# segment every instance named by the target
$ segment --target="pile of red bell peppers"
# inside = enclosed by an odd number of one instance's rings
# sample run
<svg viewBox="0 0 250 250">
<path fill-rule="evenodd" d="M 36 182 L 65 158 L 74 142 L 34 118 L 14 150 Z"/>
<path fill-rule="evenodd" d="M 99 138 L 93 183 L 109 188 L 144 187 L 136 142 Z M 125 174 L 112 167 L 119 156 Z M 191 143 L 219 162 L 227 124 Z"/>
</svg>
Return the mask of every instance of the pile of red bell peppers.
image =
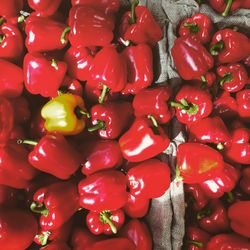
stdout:
<svg viewBox="0 0 250 250">
<path fill-rule="evenodd" d="M 186 209 L 185 219 L 186 227 L 184 242 L 184 249 L 197 250 L 250 249 L 250 217 L 249 213 L 250 205 L 250 91 L 250 40 L 245 30 L 236 29 L 236 27 L 219 29 L 212 21 L 210 17 L 201 13 L 197 13 L 179 22 L 178 37 L 175 41 L 171 51 L 176 68 L 183 82 L 170 105 L 175 108 L 175 117 L 186 127 L 187 142 L 179 145 L 177 153 L 177 166 L 176 170 L 177 178 L 184 182 Z"/>
</svg>

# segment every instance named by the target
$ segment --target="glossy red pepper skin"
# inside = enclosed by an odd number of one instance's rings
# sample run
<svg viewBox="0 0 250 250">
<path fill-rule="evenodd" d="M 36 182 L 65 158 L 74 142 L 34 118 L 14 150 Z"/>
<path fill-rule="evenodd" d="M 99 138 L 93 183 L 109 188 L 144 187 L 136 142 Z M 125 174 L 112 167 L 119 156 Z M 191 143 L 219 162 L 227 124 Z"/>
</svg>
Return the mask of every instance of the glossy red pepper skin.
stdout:
<svg viewBox="0 0 250 250">
<path fill-rule="evenodd" d="M 221 250 L 242 249 L 248 249 L 250 248 L 250 244 L 248 240 L 244 237 L 239 236 L 239 235 L 231 233 L 232 234 L 220 234 L 216 235 L 211 238 L 210 239 L 207 244 L 207 250 L 212 250 L 216 249 Z"/>
<path fill-rule="evenodd" d="M 242 90 L 237 93 L 236 94 L 236 101 L 238 108 L 237 110 L 240 117 L 241 118 L 246 121 L 249 121 L 250 119 L 250 91 L 249 89 L 246 89 Z"/>
<path fill-rule="evenodd" d="M 80 181 L 78 185 L 78 189 L 80 196 L 80 206 L 91 211 L 102 212 L 100 211 L 108 210 L 112 211 L 118 209 L 122 207 L 126 204 L 128 198 L 128 194 L 126 191 L 126 178 L 124 174 L 118 171 L 112 170 L 109 170 L 98 173 L 96 173 Z"/>
<path fill-rule="evenodd" d="M 150 199 L 151 198 L 157 198 L 161 196 L 166 192 L 170 185 L 171 180 L 170 179 L 170 170 L 169 165 L 157 159 L 150 159 L 140 163 L 139 163 L 128 171 L 127 176 L 127 180 L 129 189 L 131 194 L 135 196 L 139 196 Z"/>
<path fill-rule="evenodd" d="M 63 93 L 70 93 L 74 95 L 83 96 L 83 87 L 81 83 L 77 80 L 70 77 L 66 75 L 66 78 L 65 76 L 64 80 L 59 89 L 59 93 L 61 91 Z"/>
<path fill-rule="evenodd" d="M 123 226 L 125 220 L 125 216 L 123 210 L 119 209 L 118 210 L 110 211 L 95 212 L 91 211 L 87 214 L 86 218 L 86 222 L 87 226 L 91 232 L 92 234 L 97 235 L 102 234 L 109 235 L 116 234 L 119 229 Z"/>
<path fill-rule="evenodd" d="M 23 0 L 11 0 L 9 1 L 1 1 L 0 6 L 0 16 L 5 18 L 8 19 L 13 17 L 17 17 L 19 14 L 20 10 L 22 10 L 24 2 Z"/>
<path fill-rule="evenodd" d="M 114 139 L 121 135 L 121 133 L 125 131 L 131 123 L 133 119 L 133 110 L 132 106 L 130 102 L 107 102 L 102 104 L 97 104 L 92 107 L 90 112 L 91 114 L 92 123 L 94 127 L 87 129 L 90 131 L 98 129 L 99 136 L 104 139 Z"/>
<path fill-rule="evenodd" d="M 57 229 L 61 227 L 64 223 L 68 221 L 71 217 L 79 208 L 79 196 L 77 191 L 77 187 L 74 183 L 68 182 L 57 182 L 38 189 L 33 196 L 34 201 L 31 206 L 31 209 L 33 212 L 41 214 L 39 220 L 41 229 L 45 231 L 49 231 Z M 65 202 L 69 200 L 71 202 Z"/>
<path fill-rule="evenodd" d="M 135 20 L 132 21 L 131 15 L 131 11 L 129 11 L 125 12 L 121 19 L 121 22 L 119 28 L 119 34 L 122 39 L 126 41 L 130 41 L 134 43 L 135 44 L 141 44 L 146 43 L 152 47 L 156 45 L 158 41 L 162 38 L 163 34 L 160 25 L 157 23 L 149 9 L 145 6 L 136 6 L 135 9 Z"/>
<path fill-rule="evenodd" d="M 167 102 L 170 98 L 171 94 L 171 89 L 167 86 L 155 86 L 157 87 L 144 89 L 135 95 L 132 103 L 134 109 L 134 113 L 136 117 L 147 117 L 148 115 L 152 115 L 156 120 L 159 124 L 163 124 L 169 122 L 173 115 L 173 111 L 172 109 L 168 107 Z"/>
<path fill-rule="evenodd" d="M 248 168 L 244 168 L 242 171 L 242 179 L 241 179 L 239 184 L 241 189 L 245 192 L 243 193 L 250 194 L 250 167 L 246 167 Z"/>
<path fill-rule="evenodd" d="M 94 173 L 102 170 L 113 169 L 120 166 L 122 164 L 123 160 L 120 148 L 118 142 L 114 140 L 96 140 L 90 141 L 88 140 L 79 146 L 80 151 L 82 158 L 82 168 L 81 170 L 84 175 L 90 175 Z"/>
<path fill-rule="evenodd" d="M 228 210 L 228 216 L 230 220 L 230 225 L 233 231 L 245 237 L 249 238 L 250 236 L 250 223 L 249 225 L 250 217 L 249 212 L 250 206 L 250 202 L 249 200 L 247 201 L 240 201 L 236 202 L 229 207 Z"/>
<path fill-rule="evenodd" d="M 59 50 L 65 47 L 67 43 L 66 35 L 62 37 L 64 30 L 68 27 L 64 24 L 54 20 L 51 18 L 47 17 L 30 16 L 26 20 L 25 32 L 27 36 L 25 42 L 26 47 L 30 53 L 33 52 L 44 52 L 56 50 Z M 46 36 L 46 43 L 44 40 Z"/>
<path fill-rule="evenodd" d="M 210 53 L 214 56 L 216 57 L 217 64 L 234 63 L 238 62 L 245 59 L 249 54 L 250 52 L 250 41 L 248 37 L 241 33 L 228 28 L 227 28 L 220 30 L 215 33 L 212 38 L 212 41 L 210 45 Z"/>
<path fill-rule="evenodd" d="M 92 66 L 89 70 L 90 75 L 90 79 L 89 81 L 92 85 L 96 86 L 101 85 L 105 85 L 114 92 L 119 92 L 123 90 L 127 82 L 127 67 L 126 63 L 123 59 L 122 55 L 117 52 L 114 46 L 108 46 L 103 48 L 98 52 L 94 58 Z"/>
<path fill-rule="evenodd" d="M 0 244 L 3 249 L 10 250 L 15 250 L 26 249 L 30 246 L 37 231 L 38 227 L 36 219 L 33 217 L 32 213 L 19 209 L 5 209 L 1 208 L 0 213 L 0 232 L 1 236 L 0 240 Z M 15 240 L 12 240 L 14 236 Z"/>
<path fill-rule="evenodd" d="M 203 44 L 207 43 L 210 41 L 212 32 L 213 30 L 213 25 L 212 21 L 210 17 L 202 13 L 196 13 L 190 17 L 183 20 L 182 21 L 179 28 L 179 34 L 181 37 L 184 36 L 190 36 Z"/>
<path fill-rule="evenodd" d="M 125 237 L 126 237 L 135 244 L 137 250 L 151 250 L 152 248 L 152 237 L 150 232 L 148 228 L 145 223 L 141 221 L 136 219 L 132 219 L 122 228 L 119 234 L 120 236 Z"/>
<path fill-rule="evenodd" d="M 29 161 L 31 165 L 43 172 L 48 173 L 60 179 L 65 180 L 70 178 L 70 176 L 74 174 L 80 166 L 81 162 L 81 157 L 71 144 L 65 139 L 63 135 L 57 134 L 48 134 L 43 137 L 29 154 Z"/>
<path fill-rule="evenodd" d="M 71 248 L 64 242 L 60 240 L 56 240 L 54 241 L 49 244 L 45 246 L 40 248 L 39 250 L 59 250 L 57 249 L 64 250 L 71 250 Z"/>
<path fill-rule="evenodd" d="M 19 97 L 22 93 L 23 89 L 23 72 L 21 68 L 12 63 L 2 59 L 0 59 L 0 69 L 1 67 L 0 76 L 0 96 L 11 98 Z"/>
<path fill-rule="evenodd" d="M 89 70 L 92 65 L 93 61 L 93 56 L 88 48 L 86 47 L 78 46 L 80 47 L 70 47 L 67 51 L 64 56 L 64 60 L 67 64 L 68 68 L 68 72 L 70 76 L 79 80 L 84 81 L 88 80 L 89 78 Z"/>
<path fill-rule="evenodd" d="M 171 50 L 171 52 L 177 71 L 181 77 L 185 80 L 199 79 L 207 73 L 209 69 L 213 68 L 214 62 L 212 57 L 206 49 L 202 44 L 191 37 L 187 36 L 188 37 L 180 37 L 175 40 L 174 45 Z"/>
<path fill-rule="evenodd" d="M 217 174 L 221 172 L 224 166 L 224 163 L 222 155 L 214 149 L 204 144 L 198 143 L 184 143 L 179 145 L 177 152 L 177 165 L 184 183 L 199 183 L 203 181 L 211 179 L 217 176 Z"/>
<path fill-rule="evenodd" d="M 199 88 L 188 85 L 185 85 L 181 87 L 181 88 L 178 92 L 175 97 L 175 102 L 171 102 L 170 105 L 175 108 L 175 114 L 177 118 L 181 123 L 188 124 L 192 124 L 210 115 L 212 111 L 213 105 L 211 98 L 211 95 L 206 91 Z"/>
<path fill-rule="evenodd" d="M 137 94 L 140 90 L 144 89 L 149 86 L 150 86 L 153 81 L 153 58 L 152 51 L 150 46 L 146 44 L 138 44 L 140 45 L 130 46 L 126 47 L 122 52 L 125 61 L 127 62 L 128 74 L 127 79 L 128 77 L 128 82 L 125 87 L 122 91 L 123 94 Z"/>
<path fill-rule="evenodd" d="M 51 58 L 42 54 L 35 52 L 37 53 L 27 53 L 24 58 L 24 63 L 25 87 L 30 93 L 34 95 L 39 94 L 44 97 L 53 97 L 57 96 L 59 87 L 62 83 L 65 76 L 67 70 L 67 66 L 65 62 L 61 61 L 55 61 Z M 44 82 L 50 82 L 49 87 L 44 84 Z"/>
<path fill-rule="evenodd" d="M 232 1 L 226 0 L 228 1 L 218 0 L 209 0 L 208 3 L 212 8 L 223 16 L 227 16 L 229 13 L 230 12 L 235 10 L 241 8 L 244 1 L 245 0 L 235 0 L 231 2 Z M 228 8 L 227 6 L 228 4 Z"/>
<path fill-rule="evenodd" d="M 246 70 L 242 64 L 236 63 L 235 64 L 231 64 L 219 66 L 217 69 L 217 73 L 220 78 L 220 84 L 224 90 L 228 91 L 229 92 L 237 92 L 242 89 L 244 88 L 248 81 L 248 75 Z"/>
<path fill-rule="evenodd" d="M 95 46 L 106 46 L 110 44 L 114 36 L 113 32 L 114 26 L 114 18 L 111 16 L 104 13 L 103 10 L 100 10 L 91 6 L 83 5 L 77 5 L 72 7 L 69 13 L 69 25 L 71 29 L 69 36 L 69 40 L 72 46 L 82 46 L 86 47 Z"/>
<path fill-rule="evenodd" d="M 127 160 L 131 162 L 138 162 L 146 160 L 151 158 L 159 154 L 165 150 L 168 146 L 170 142 L 169 138 L 163 129 L 159 126 L 157 127 L 153 126 L 152 121 L 146 118 L 137 118 L 128 130 L 120 137 L 119 142 L 123 157 Z"/>
<path fill-rule="evenodd" d="M 46 0 L 27 0 L 29 7 L 36 11 L 40 13 L 40 15 L 45 16 L 50 16 L 54 14 L 56 12 L 60 5 L 62 1 L 63 0 L 56 0 L 52 1 Z"/>
</svg>

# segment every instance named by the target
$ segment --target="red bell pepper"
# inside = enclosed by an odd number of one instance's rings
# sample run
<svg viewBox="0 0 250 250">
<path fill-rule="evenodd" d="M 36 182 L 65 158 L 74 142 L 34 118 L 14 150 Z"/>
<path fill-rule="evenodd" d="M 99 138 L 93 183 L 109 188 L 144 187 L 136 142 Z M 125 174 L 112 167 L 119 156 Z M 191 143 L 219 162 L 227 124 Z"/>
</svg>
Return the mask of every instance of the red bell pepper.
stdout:
<svg viewBox="0 0 250 250">
<path fill-rule="evenodd" d="M 199 79 L 207 73 L 209 69 L 213 68 L 214 62 L 212 57 L 206 49 L 202 44 L 191 37 L 187 36 L 188 37 L 180 37 L 176 39 L 173 46 L 171 50 L 171 54 L 173 58 L 177 71 L 181 77 L 185 80 Z"/>
<path fill-rule="evenodd" d="M 81 83 L 77 80 L 70 77 L 66 75 L 63 82 L 59 88 L 59 93 L 69 93 L 75 95 L 77 95 L 81 97 L 83 94 L 83 87 Z"/>
<path fill-rule="evenodd" d="M 151 250 L 152 248 L 152 237 L 150 232 L 146 224 L 136 219 L 132 219 L 123 227 L 119 233 L 120 236 L 128 238 L 131 241 L 135 244 L 136 248 L 136 250 Z"/>
<path fill-rule="evenodd" d="M 31 113 L 28 101 L 24 96 L 22 96 L 15 98 L 11 99 L 12 104 L 14 111 L 14 120 L 15 124 L 24 124 L 28 122 L 26 121 L 29 121 L 31 114 Z"/>
<path fill-rule="evenodd" d="M 78 46 L 80 47 L 70 47 L 67 51 L 64 56 L 64 60 L 67 64 L 68 68 L 68 72 L 71 77 L 76 78 L 81 81 L 85 81 L 89 79 L 89 70 L 92 65 L 93 61 L 93 56 L 90 50 L 86 47 Z"/>
<path fill-rule="evenodd" d="M 77 5 L 72 7 L 69 13 L 69 22 L 70 29 L 69 40 L 72 46 L 76 47 L 79 46 L 87 47 L 94 46 L 106 46 L 110 44 L 114 36 L 113 32 L 114 26 L 114 18 L 111 16 L 106 14 L 98 8 L 86 5 Z"/>
<path fill-rule="evenodd" d="M 179 174 L 182 179 L 184 183 L 199 183 L 211 179 L 215 177 L 222 171 L 224 167 L 224 163 L 222 155 L 214 149 L 204 144 L 198 143 L 183 143 L 178 146 L 177 155 L 177 169 L 179 172 Z"/>
<path fill-rule="evenodd" d="M 1 219 L 0 224 L 0 244 L 2 249 L 11 250 L 28 249 L 32 242 L 35 235 L 37 231 L 38 226 L 36 220 L 31 213 L 24 210 L 18 209 L 0 209 L 0 216 Z"/>
<path fill-rule="evenodd" d="M 29 6 L 29 7 L 37 12 L 42 16 L 50 16 L 54 14 L 56 12 L 60 5 L 62 1 L 63 0 L 56 0 L 52 1 L 48 0 L 29 0 L 27 1 Z"/>
<path fill-rule="evenodd" d="M 77 187 L 74 183 L 68 182 L 57 182 L 38 189 L 33 196 L 33 202 L 30 207 L 33 212 L 40 214 L 40 225 L 41 229 L 45 231 L 49 231 L 57 229 L 61 227 L 64 223 L 68 221 L 71 217 L 79 208 L 79 196 L 77 191 Z"/>
<path fill-rule="evenodd" d="M 118 142 L 114 140 L 94 140 L 90 141 L 88 140 L 80 145 L 79 148 L 81 153 L 82 159 L 82 173 L 86 175 L 90 175 L 96 172 L 103 170 L 110 169 L 118 167 L 122 164 L 123 160 L 120 148 Z"/>
<path fill-rule="evenodd" d="M 0 185 L 0 204 L 1 208 L 7 207 L 11 207 L 13 208 L 19 205 L 20 199 L 19 201 L 18 196 L 20 196 L 20 194 L 19 190 L 3 185 Z"/>
<path fill-rule="evenodd" d="M 229 231 L 230 228 L 229 219 L 227 215 L 227 211 L 222 202 L 218 199 L 212 199 L 206 207 L 202 210 L 197 213 L 197 217 L 199 225 L 202 229 L 210 233 L 215 234 L 221 233 L 224 232 Z"/>
<path fill-rule="evenodd" d="M 144 118 L 137 118 L 128 130 L 120 137 L 119 142 L 123 157 L 127 160 L 131 162 L 138 162 L 146 160 L 151 158 L 159 154 L 165 150 L 169 145 L 170 141 L 168 137 L 163 128 L 154 123 L 150 119 Z"/>
<path fill-rule="evenodd" d="M 244 168 L 242 171 L 242 179 L 241 179 L 239 184 L 241 189 L 247 194 L 249 195 L 250 193 L 250 167 L 246 167 L 248 168 Z"/>
<path fill-rule="evenodd" d="M 250 91 L 249 89 L 245 89 L 243 90 L 242 90 L 237 93 L 236 94 L 236 101 L 238 108 L 237 110 L 240 117 L 241 118 L 246 121 L 250 121 Z"/>
<path fill-rule="evenodd" d="M 218 67 L 217 69 L 217 73 L 220 77 L 220 84 L 223 89 L 229 92 L 237 92 L 242 89 L 244 88 L 248 81 L 248 75 L 246 70 L 243 65 L 238 63 L 234 63 L 234 64 L 223 65 Z"/>
<path fill-rule="evenodd" d="M 128 82 L 125 87 L 122 91 L 123 94 L 137 94 L 140 90 L 144 89 L 149 86 L 150 86 L 153 81 L 153 58 L 152 51 L 149 45 L 145 44 L 138 44 L 140 45 L 130 46 L 126 47 L 122 52 L 122 55 L 127 63 L 128 73 Z"/>
<path fill-rule="evenodd" d="M 125 216 L 123 210 L 119 209 L 118 210 L 110 211 L 95 212 L 91 211 L 87 214 L 86 218 L 86 222 L 87 226 L 91 232 L 95 235 L 103 234 L 107 235 L 116 234 L 118 231 L 123 225 L 125 220 Z"/>
<path fill-rule="evenodd" d="M 249 200 L 247 201 L 239 201 L 232 204 L 228 209 L 228 216 L 230 220 L 230 225 L 233 231 L 239 234 L 248 238 L 250 237 L 250 216 L 249 212 L 250 206 L 250 202 Z"/>
<path fill-rule="evenodd" d="M 74 174 L 80 166 L 81 162 L 81 156 L 74 148 L 66 139 L 63 135 L 59 134 L 48 134 L 41 138 L 39 142 L 29 141 L 31 140 L 18 140 L 17 142 L 21 144 L 29 144 L 35 146 L 33 150 L 29 154 L 28 158 L 31 165 L 43 172 L 48 173 L 60 179 L 65 180 L 70 178 L 70 176 Z"/>
<path fill-rule="evenodd" d="M 7 19 L 14 17 L 17 17 L 22 9 L 24 4 L 24 1 L 22 0 L 9 0 L 7 1 L 1 1 L 0 6 L 0 16 Z"/>
<path fill-rule="evenodd" d="M 69 32 L 69 28 L 64 24 L 54 20 L 48 17 L 42 17 L 31 15 L 26 20 L 25 32 L 27 36 L 25 42 L 26 47 L 30 53 L 33 52 L 44 52 L 62 49 L 66 46 L 67 42 L 67 33 Z M 46 36 L 46 42 L 43 40 Z"/>
<path fill-rule="evenodd" d="M 93 127 L 89 127 L 88 130 L 90 132 L 98 130 L 99 136 L 104 139 L 114 139 L 116 138 L 129 127 L 133 119 L 133 110 L 132 106 L 130 102 L 109 102 L 102 104 L 97 104 L 91 107 L 91 116 Z"/>
<path fill-rule="evenodd" d="M 250 248 L 250 244 L 247 238 L 231 233 L 232 234 L 219 234 L 214 236 L 208 241 L 206 250 L 219 250 L 244 249 L 248 249 Z"/>
<path fill-rule="evenodd" d="M 210 53 L 214 56 L 215 56 L 218 64 L 231 63 L 235 63 L 245 59 L 250 53 L 250 41 L 248 37 L 242 33 L 233 30 L 233 29 L 226 28 L 221 30 L 220 30 L 215 33 L 212 38 L 212 41 L 210 45 Z"/>
<path fill-rule="evenodd" d="M 163 33 L 159 24 L 157 23 L 149 9 L 145 6 L 137 6 L 140 2 L 137 0 L 133 0 L 131 7 L 131 11 L 125 12 L 121 18 L 119 29 L 119 34 L 121 38 L 125 41 L 130 41 L 136 44 L 146 43 L 152 47 L 156 45 L 159 40 L 161 40 Z"/>
<path fill-rule="evenodd" d="M 30 123 L 29 136 L 32 138 L 40 138 L 46 135 L 47 131 L 44 126 L 45 120 L 42 118 L 41 113 L 41 108 L 38 108 L 32 115 Z M 25 138 L 23 137 L 18 137 L 21 138 Z"/>
<path fill-rule="evenodd" d="M 208 116 L 209 116 L 212 111 L 213 103 L 212 105 L 211 95 L 205 90 L 192 86 L 188 85 L 185 85 L 181 87 L 181 88 L 178 92 L 175 97 L 175 101 L 170 101 L 170 105 L 175 108 L 176 113 L 175 114 L 178 120 L 182 123 L 187 124 L 191 124 L 196 122 Z"/>
<path fill-rule="evenodd" d="M 136 117 L 147 117 L 148 115 L 152 115 L 156 120 L 158 123 L 162 124 L 166 123 L 171 119 L 173 115 L 173 110 L 168 107 L 167 102 L 170 98 L 171 94 L 171 89 L 167 86 L 157 86 L 155 87 L 141 90 L 141 91 L 134 96 L 133 103 L 134 113 Z"/>
<path fill-rule="evenodd" d="M 170 185 L 171 180 L 170 179 L 170 170 L 169 165 L 157 159 L 150 159 L 140 163 L 139 163 L 128 171 L 127 176 L 127 180 L 129 189 L 131 194 L 135 196 L 139 196 L 150 199 L 151 198 L 157 198 L 161 196 L 166 192 Z"/>
<path fill-rule="evenodd" d="M 32 94 L 39 94 L 45 97 L 53 97 L 57 96 L 59 88 L 65 76 L 67 70 L 67 66 L 65 62 L 61 61 L 57 61 L 54 59 L 39 53 L 27 53 L 24 58 L 24 64 L 25 86 L 28 91 Z M 45 82 L 50 82 L 49 86 L 43 83 Z"/>
<path fill-rule="evenodd" d="M 181 37 L 186 36 L 190 36 L 203 44 L 207 43 L 210 41 L 212 32 L 213 30 L 213 23 L 210 17 L 202 13 L 195 13 L 195 14 L 188 18 L 183 19 L 181 22 L 179 29 L 179 34 Z"/>
<path fill-rule="evenodd" d="M 126 191 L 126 176 L 122 173 L 118 171 L 112 170 L 108 170 L 102 172 L 96 173 L 80 181 L 78 185 L 78 189 L 80 196 L 80 206 L 86 209 L 93 211 L 100 212 L 105 210 L 109 210 L 111 211 L 116 210 L 122 207 L 126 204 L 128 198 L 128 194 Z"/>
<path fill-rule="evenodd" d="M 0 96 L 11 98 L 19 97 L 22 93 L 23 89 L 23 73 L 22 69 L 14 64 L 9 62 L 5 60 L 0 59 L 0 69 L 1 67 L 0 76 Z"/>
<path fill-rule="evenodd" d="M 46 246 L 40 248 L 39 250 L 60 250 L 58 249 L 63 250 L 71 250 L 71 248 L 64 242 L 60 240 L 56 240 L 52 242 Z"/>
</svg>

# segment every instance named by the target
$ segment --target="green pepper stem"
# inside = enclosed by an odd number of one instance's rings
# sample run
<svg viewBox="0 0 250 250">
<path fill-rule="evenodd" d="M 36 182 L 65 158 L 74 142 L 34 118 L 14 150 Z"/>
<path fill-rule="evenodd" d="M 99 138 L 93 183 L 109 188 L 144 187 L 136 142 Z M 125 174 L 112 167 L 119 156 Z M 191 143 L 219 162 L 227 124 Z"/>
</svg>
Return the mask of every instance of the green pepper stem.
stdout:
<svg viewBox="0 0 250 250">
<path fill-rule="evenodd" d="M 223 143 L 218 143 L 216 147 L 217 149 L 221 151 L 222 149 L 223 151 L 224 147 Z"/>
<path fill-rule="evenodd" d="M 139 0 L 133 0 L 132 4 L 131 5 L 131 15 L 129 23 L 131 24 L 135 24 L 136 23 L 136 19 L 135 10 L 136 6 L 139 4 Z"/>
<path fill-rule="evenodd" d="M 222 87 L 224 83 L 231 82 L 233 79 L 233 77 L 231 73 L 227 72 L 227 74 L 226 72 L 220 80 L 220 84 Z"/>
<path fill-rule="evenodd" d="M 205 216 L 209 216 L 212 212 L 211 208 L 208 207 L 202 210 L 197 213 L 197 219 L 199 220 L 205 217 Z"/>
<path fill-rule="evenodd" d="M 224 17 L 228 16 L 229 13 L 233 3 L 233 0 L 227 0 L 227 4 L 225 9 L 221 15 Z"/>
<path fill-rule="evenodd" d="M 225 44 L 224 46 L 224 42 L 225 41 L 221 40 L 220 41 L 216 43 L 210 47 L 210 51 L 211 55 L 216 56 L 219 54 L 219 50 L 220 51 L 224 48 Z"/>
<path fill-rule="evenodd" d="M 180 109 L 184 109 L 186 107 L 182 104 L 177 102 L 171 101 L 170 104 L 171 107 L 175 107 Z"/>
<path fill-rule="evenodd" d="M 51 66 L 55 68 L 57 71 L 58 69 L 58 64 L 56 60 L 57 59 L 52 59 L 51 62 Z"/>
<path fill-rule="evenodd" d="M 92 127 L 90 127 L 87 129 L 89 132 L 93 132 L 100 129 L 103 130 L 107 129 L 106 128 L 105 123 L 106 122 L 98 120 L 96 125 Z"/>
<path fill-rule="evenodd" d="M 192 244 L 200 248 L 204 247 L 203 246 L 203 243 L 198 241 L 190 240 L 185 241 L 189 244 Z"/>
<path fill-rule="evenodd" d="M 172 101 L 171 100 L 170 104 L 172 107 L 176 107 L 180 109 L 184 110 L 190 115 L 194 115 L 198 112 L 199 108 L 199 106 L 195 104 L 191 103 L 188 103 L 185 99 L 181 99 L 179 103 Z"/>
<path fill-rule="evenodd" d="M 202 84 L 201 82 L 201 89 L 205 89 L 207 86 L 207 81 L 205 76 L 203 74 L 201 77 Z"/>
<path fill-rule="evenodd" d="M 0 35 L 0 43 L 2 43 L 5 37 L 5 35 L 1 34 Z"/>
<path fill-rule="evenodd" d="M 104 211 L 100 213 L 100 221 L 104 223 L 109 225 L 113 234 L 116 234 L 117 233 L 117 229 L 112 220 L 111 219 L 112 215 L 110 211 Z"/>
<path fill-rule="evenodd" d="M 42 246 L 45 246 L 47 243 L 49 237 L 51 233 L 52 232 L 47 231 L 45 232 L 41 233 L 43 234 L 37 235 L 39 241 Z"/>
<path fill-rule="evenodd" d="M 38 142 L 33 140 L 23 139 L 25 140 L 19 139 L 15 142 L 18 144 L 25 144 L 35 146 L 39 143 Z"/>
<path fill-rule="evenodd" d="M 66 27 L 63 32 L 62 31 L 61 38 L 60 39 L 62 44 L 63 44 L 67 43 L 68 39 L 67 41 L 66 36 L 70 31 L 70 27 Z"/>
<path fill-rule="evenodd" d="M 175 179 L 178 181 L 183 181 L 183 178 L 180 174 L 180 170 L 177 164 L 176 169 L 176 175 Z"/>
<path fill-rule="evenodd" d="M 83 116 L 87 116 L 85 117 L 90 118 L 91 117 L 89 113 L 89 112 L 86 111 L 81 109 L 79 106 L 77 106 L 74 111 L 77 117 L 81 118 Z"/>
<path fill-rule="evenodd" d="M 0 25 L 1 25 L 6 21 L 5 18 L 1 17 L 0 20 Z"/>
<path fill-rule="evenodd" d="M 151 120 L 153 124 L 154 127 L 158 128 L 158 124 L 154 116 L 152 115 L 148 115 L 147 118 Z"/>
<path fill-rule="evenodd" d="M 227 195 L 227 199 L 226 199 L 228 203 L 230 203 L 234 202 L 235 199 L 233 193 L 231 192 L 227 192 L 226 195 Z"/>
<path fill-rule="evenodd" d="M 105 98 L 107 94 L 110 90 L 106 85 L 102 84 L 102 91 L 100 97 L 99 95 L 99 100 L 98 100 L 101 105 L 103 103 Z"/>
<path fill-rule="evenodd" d="M 198 33 L 199 29 L 199 26 L 197 24 L 193 23 L 191 23 L 185 22 L 183 25 L 184 27 L 189 28 L 190 32 L 193 33 Z"/>
<path fill-rule="evenodd" d="M 32 205 L 31 203 L 30 208 L 32 212 L 41 214 L 45 216 L 48 216 L 49 212 L 49 211 L 44 204 L 40 204 L 36 202 L 32 202 Z"/>
</svg>

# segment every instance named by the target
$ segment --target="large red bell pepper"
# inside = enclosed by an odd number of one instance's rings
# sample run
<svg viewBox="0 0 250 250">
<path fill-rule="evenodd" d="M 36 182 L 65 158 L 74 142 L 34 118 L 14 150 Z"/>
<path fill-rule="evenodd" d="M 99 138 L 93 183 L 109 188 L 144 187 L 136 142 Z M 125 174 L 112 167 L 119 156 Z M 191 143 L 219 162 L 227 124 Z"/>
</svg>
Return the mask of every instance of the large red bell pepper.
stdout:
<svg viewBox="0 0 250 250">
<path fill-rule="evenodd" d="M 54 1 L 46 0 L 27 0 L 29 7 L 36 11 L 38 13 L 42 16 L 50 16 L 54 14 L 56 12 L 60 5 L 62 1 L 63 0 L 52 0 Z"/>
<path fill-rule="evenodd" d="M 13 17 L 17 17 L 22 9 L 24 4 L 24 1 L 22 0 L 10 0 L 6 1 L 1 1 L 0 4 L 0 16 L 5 18 L 8 19 Z"/>
</svg>

